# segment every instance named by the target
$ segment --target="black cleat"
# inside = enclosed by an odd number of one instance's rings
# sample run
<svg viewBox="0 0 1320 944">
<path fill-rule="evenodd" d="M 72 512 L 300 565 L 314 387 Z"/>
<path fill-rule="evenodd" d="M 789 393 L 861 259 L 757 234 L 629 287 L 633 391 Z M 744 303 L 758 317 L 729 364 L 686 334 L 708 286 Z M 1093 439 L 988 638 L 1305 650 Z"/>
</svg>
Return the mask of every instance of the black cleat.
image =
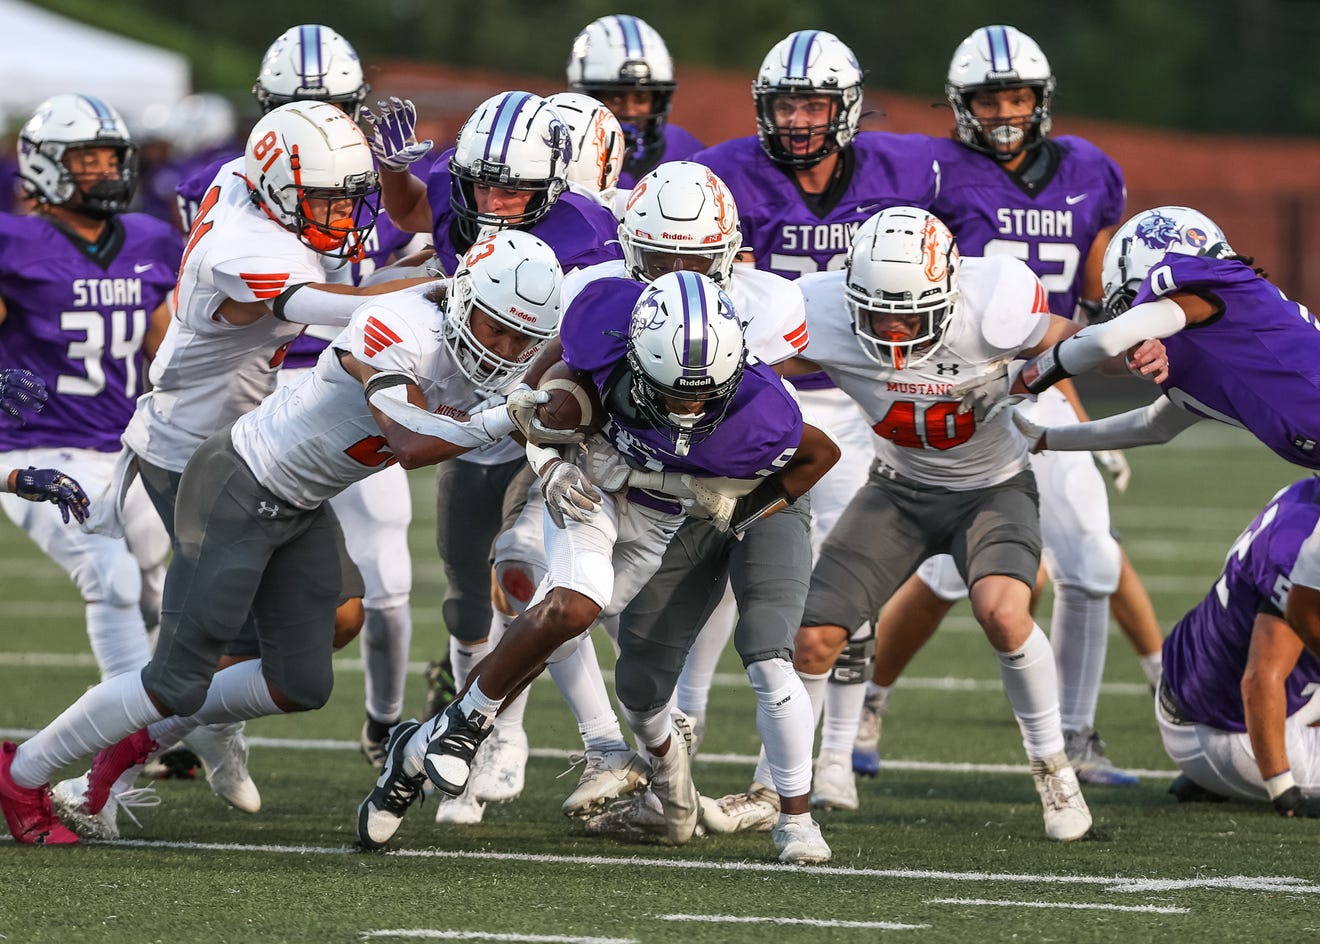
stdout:
<svg viewBox="0 0 1320 944">
<path fill-rule="evenodd" d="M 427 749 L 424 763 L 426 775 L 439 790 L 450 796 L 459 796 L 466 787 L 477 750 L 493 728 L 492 720 L 476 711 L 464 717 L 459 702 L 452 702 L 435 721 L 435 726 Z"/>
</svg>

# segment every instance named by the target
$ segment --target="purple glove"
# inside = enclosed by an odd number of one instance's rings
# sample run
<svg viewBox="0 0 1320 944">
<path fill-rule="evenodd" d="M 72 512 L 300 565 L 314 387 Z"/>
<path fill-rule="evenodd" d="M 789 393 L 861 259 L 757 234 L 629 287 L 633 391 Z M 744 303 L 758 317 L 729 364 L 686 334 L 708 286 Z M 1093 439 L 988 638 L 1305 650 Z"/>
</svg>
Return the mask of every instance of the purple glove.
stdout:
<svg viewBox="0 0 1320 944">
<path fill-rule="evenodd" d="M 22 426 L 28 417 L 24 415 L 25 411 L 35 414 L 40 412 L 46 403 L 48 396 L 44 382 L 38 375 L 24 369 L 0 369 L 0 408 L 19 421 Z"/>
<path fill-rule="evenodd" d="M 362 116 L 371 126 L 370 146 L 381 166 L 394 171 L 403 171 L 431 151 L 434 142 L 428 140 L 417 142 L 415 132 L 417 113 L 413 102 L 392 97 L 387 101 L 377 102 L 378 115 L 365 108 Z"/>
<path fill-rule="evenodd" d="M 49 501 L 58 505 L 65 525 L 69 522 L 71 514 L 81 524 L 88 516 L 89 500 L 80 485 L 74 479 L 55 469 L 40 469 L 30 467 L 18 472 L 14 491 L 21 498 L 35 502 Z"/>
</svg>

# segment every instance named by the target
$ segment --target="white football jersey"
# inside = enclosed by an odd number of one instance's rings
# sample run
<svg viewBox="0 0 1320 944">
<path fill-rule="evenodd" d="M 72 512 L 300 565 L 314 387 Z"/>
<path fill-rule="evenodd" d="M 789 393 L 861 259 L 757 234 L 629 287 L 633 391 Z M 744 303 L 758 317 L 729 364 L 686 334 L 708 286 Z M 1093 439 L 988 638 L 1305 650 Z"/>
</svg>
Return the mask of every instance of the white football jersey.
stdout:
<svg viewBox="0 0 1320 944">
<path fill-rule="evenodd" d="M 125 444 L 155 466 L 180 472 L 199 445 L 210 435 L 253 408 L 275 389 L 277 372 L 289 346 L 304 326 L 265 316 L 248 325 L 233 325 L 222 319 L 217 310 L 226 299 L 244 302 L 273 299 L 293 284 L 328 281 L 323 258 L 251 203 L 246 182 L 234 174 L 243 172 L 242 157 L 223 165 L 199 208 L 199 213 L 187 240 L 174 297 L 174 316 L 150 371 L 152 389 L 138 400 L 136 411 L 122 437 Z"/>
<path fill-rule="evenodd" d="M 762 362 L 772 365 L 802 353 L 807 343 L 807 326 L 802 294 L 796 283 L 748 264 L 735 264 L 729 286 L 726 291 L 743 326 L 748 351 Z M 562 310 L 567 311 L 572 301 L 590 282 L 603 278 L 630 278 L 624 260 L 613 260 L 576 270 L 566 274 L 562 291 Z"/>
<path fill-rule="evenodd" d="M 442 339 L 443 310 L 423 296 L 431 286 L 424 285 L 374 297 L 356 311 L 348 328 L 322 353 L 315 367 L 294 383 L 282 387 L 234 424 L 232 442 L 260 483 L 296 507 L 311 509 L 350 485 L 396 461 L 371 412 L 362 384 L 341 365 L 337 351 L 349 351 L 357 360 L 381 371 L 406 375 L 419 385 L 429 410 L 462 421 L 489 396 L 464 375 Z"/>
<path fill-rule="evenodd" d="M 1036 277 L 1024 263 L 1007 256 L 963 259 L 958 282 L 961 297 L 938 350 L 921 365 L 897 371 L 871 360 L 860 346 L 844 297 L 846 274 L 843 270 L 811 274 L 797 280 L 805 299 L 810 340 L 804 356 L 821 365 L 833 381 L 862 407 L 878 437 L 875 450 L 879 459 L 902 475 L 922 483 L 959 491 L 1000 484 L 1028 467 L 1028 451 L 1007 409 L 988 424 L 978 424 L 971 413 L 957 414 L 959 399 L 949 393 L 953 385 L 985 375 L 995 364 L 1041 342 L 1049 323 L 1048 300 Z"/>
</svg>

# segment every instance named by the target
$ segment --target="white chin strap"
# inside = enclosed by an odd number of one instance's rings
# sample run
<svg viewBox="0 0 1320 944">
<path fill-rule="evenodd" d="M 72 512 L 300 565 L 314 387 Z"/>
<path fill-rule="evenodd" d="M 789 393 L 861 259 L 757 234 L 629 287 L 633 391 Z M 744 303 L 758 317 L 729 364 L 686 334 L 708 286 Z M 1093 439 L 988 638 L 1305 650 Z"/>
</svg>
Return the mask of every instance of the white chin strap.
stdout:
<svg viewBox="0 0 1320 944">
<path fill-rule="evenodd" d="M 675 443 L 675 454 L 680 457 L 686 456 L 690 449 L 692 432 L 697 423 L 703 417 L 705 413 L 689 414 L 676 414 L 671 412 L 667 414 L 669 420 L 672 424 L 682 427 L 683 431 L 679 433 Z"/>
</svg>

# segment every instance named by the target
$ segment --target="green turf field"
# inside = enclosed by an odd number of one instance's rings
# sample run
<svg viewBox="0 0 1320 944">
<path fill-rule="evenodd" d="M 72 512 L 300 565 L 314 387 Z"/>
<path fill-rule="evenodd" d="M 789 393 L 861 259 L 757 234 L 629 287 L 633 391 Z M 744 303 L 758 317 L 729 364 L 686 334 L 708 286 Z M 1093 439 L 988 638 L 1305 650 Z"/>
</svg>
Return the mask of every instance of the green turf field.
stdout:
<svg viewBox="0 0 1320 944">
<path fill-rule="evenodd" d="M 860 942 L 1301 940 L 1320 939 L 1320 822 L 1286 822 L 1266 808 L 1234 804 L 1181 809 L 1165 792 L 1172 774 L 1155 729 L 1149 696 L 1132 650 L 1114 629 L 1098 722 L 1116 762 L 1144 773 L 1138 788 L 1087 788 L 1096 823 L 1092 838 L 1073 844 L 1049 843 L 993 656 L 963 608 L 938 634 L 897 690 L 884 728 L 882 775 L 861 785 L 862 809 L 821 817 L 836 858 L 830 866 L 796 870 L 775 865 L 767 834 L 701 838 L 680 849 L 585 837 L 557 812 L 577 775 L 557 779 L 576 740 L 576 728 L 549 681 L 536 684 L 528 720 L 534 753 L 523 798 L 489 810 L 481 827 L 438 827 L 432 803 L 413 811 L 388 855 L 354 852 L 355 807 L 375 777 L 354 749 L 362 718 L 362 674 L 354 652 L 343 655 L 334 699 L 317 714 L 252 722 L 251 767 L 265 806 L 252 818 L 226 808 L 203 784 L 172 781 L 159 786 L 164 802 L 116 844 L 64 849 L 19 848 L 0 840 L 0 941 L 220 942 L 404 940 L 643 942 L 751 941 Z M 1150 588 L 1165 630 L 1212 584 L 1228 545 L 1274 490 L 1300 476 L 1244 434 L 1205 423 L 1169 446 L 1132 451 L 1133 487 L 1113 504 L 1127 550 Z M 5 521 L 0 521 L 0 727 L 10 739 L 43 724 L 97 678 L 81 627 L 81 605 L 64 576 Z M 746 787 L 756 748 L 752 699 L 735 657 L 729 656 L 712 695 L 709 733 L 694 772 L 702 792 L 717 795 Z M 443 649 L 429 474 L 414 474 L 415 658 L 420 665 Z M 416 672 L 407 704 L 419 707 L 423 688 Z"/>
</svg>

